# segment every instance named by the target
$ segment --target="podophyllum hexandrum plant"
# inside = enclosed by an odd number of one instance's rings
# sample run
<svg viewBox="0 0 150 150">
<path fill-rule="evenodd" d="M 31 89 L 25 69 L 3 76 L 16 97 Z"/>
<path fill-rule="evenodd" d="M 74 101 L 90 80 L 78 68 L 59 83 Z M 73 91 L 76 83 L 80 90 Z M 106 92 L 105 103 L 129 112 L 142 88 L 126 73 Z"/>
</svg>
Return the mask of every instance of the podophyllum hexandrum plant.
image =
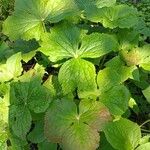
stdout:
<svg viewBox="0 0 150 150">
<path fill-rule="evenodd" d="M 0 45 L 0 96 L 3 96 L 0 100 L 0 131 L 0 149 L 22 150 L 29 149 L 30 142 L 36 144 L 39 150 L 56 150 L 56 149 L 69 150 L 149 150 L 150 146 L 150 142 L 141 143 L 141 133 L 140 126 L 124 117 L 126 112 L 131 105 L 131 95 L 125 83 L 128 79 L 139 80 L 139 75 L 138 71 L 140 67 L 146 71 L 150 71 L 150 45 L 143 45 L 139 47 L 138 43 L 139 39 L 139 34 L 135 27 L 138 23 L 138 13 L 136 9 L 127 5 L 117 5 L 115 0 L 20 0 L 16 0 L 13 14 L 6 19 L 3 24 L 3 33 L 8 36 L 10 40 L 15 42 L 11 50 L 4 42 Z M 33 58 L 36 60 L 36 65 L 26 72 L 22 65 L 22 61 L 27 62 Z M 56 73 L 50 73 L 49 77 L 43 78 L 45 74 L 51 72 L 46 68 L 47 60 L 51 67 L 55 68 Z M 148 86 L 143 92 L 148 101 L 150 89 Z M 40 53 L 40 64 L 37 58 L 37 53 Z M 55 143 L 59 144 L 59 147 Z"/>
</svg>

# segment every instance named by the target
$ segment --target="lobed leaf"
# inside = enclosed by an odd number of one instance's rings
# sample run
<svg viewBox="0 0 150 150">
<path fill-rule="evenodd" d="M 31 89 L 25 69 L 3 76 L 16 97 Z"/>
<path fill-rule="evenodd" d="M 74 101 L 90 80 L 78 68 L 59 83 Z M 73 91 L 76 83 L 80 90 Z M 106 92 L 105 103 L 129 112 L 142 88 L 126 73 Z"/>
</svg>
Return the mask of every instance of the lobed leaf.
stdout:
<svg viewBox="0 0 150 150">
<path fill-rule="evenodd" d="M 62 99 L 63 100 L 58 100 L 54 101 L 52 105 L 49 108 L 46 114 L 45 121 L 45 134 L 46 136 L 50 141 L 58 143 L 58 142 L 62 144 L 62 148 L 65 150 L 69 149 L 73 150 L 78 148 L 80 150 L 84 149 L 91 150 L 95 150 L 98 146 L 99 140 L 99 136 L 98 132 L 104 124 L 108 122 L 110 118 L 110 115 L 107 109 L 101 104 L 97 102 L 88 102 L 80 104 L 82 105 L 79 109 L 79 113 L 77 113 L 77 108 L 75 104 L 72 100 Z M 90 104 L 93 104 L 93 107 L 90 107 Z"/>
<path fill-rule="evenodd" d="M 140 128 L 137 124 L 123 118 L 119 120 L 114 122 L 108 123 L 105 128 L 104 131 L 106 138 L 108 141 L 115 149 L 120 150 L 120 149 L 125 150 L 132 150 L 137 147 L 137 146 L 139 143 L 141 137 L 141 133 Z"/>
<path fill-rule="evenodd" d="M 76 6 L 72 4 L 72 1 L 68 0 L 63 1 L 59 0 L 20 0 L 16 0 L 15 3 L 15 10 L 12 16 L 10 16 L 4 21 L 3 28 L 3 33 L 7 35 L 13 40 L 15 40 L 21 38 L 27 40 L 34 38 L 39 41 L 42 35 L 46 30 L 45 25 L 45 21 L 49 21 L 52 23 L 58 22 L 63 19 L 67 16 L 74 11 L 74 6 Z"/>
<path fill-rule="evenodd" d="M 77 58 L 73 58 L 65 62 L 60 69 L 58 76 L 59 82 L 61 83 L 63 92 L 66 94 L 73 91 L 77 88 L 78 92 L 84 91 L 88 91 L 91 90 L 96 89 L 96 85 L 95 78 L 96 77 L 95 68 L 93 64 L 85 60 Z"/>
</svg>

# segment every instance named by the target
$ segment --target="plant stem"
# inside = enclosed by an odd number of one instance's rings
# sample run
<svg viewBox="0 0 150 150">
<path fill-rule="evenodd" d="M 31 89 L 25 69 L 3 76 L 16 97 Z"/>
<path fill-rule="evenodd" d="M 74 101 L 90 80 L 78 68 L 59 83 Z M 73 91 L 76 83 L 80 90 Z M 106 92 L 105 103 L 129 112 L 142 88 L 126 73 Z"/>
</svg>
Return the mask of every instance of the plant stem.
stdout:
<svg viewBox="0 0 150 150">
<path fill-rule="evenodd" d="M 150 122 L 150 118 L 149 120 L 147 120 L 143 123 L 139 126 L 141 127 L 149 122 Z"/>
</svg>

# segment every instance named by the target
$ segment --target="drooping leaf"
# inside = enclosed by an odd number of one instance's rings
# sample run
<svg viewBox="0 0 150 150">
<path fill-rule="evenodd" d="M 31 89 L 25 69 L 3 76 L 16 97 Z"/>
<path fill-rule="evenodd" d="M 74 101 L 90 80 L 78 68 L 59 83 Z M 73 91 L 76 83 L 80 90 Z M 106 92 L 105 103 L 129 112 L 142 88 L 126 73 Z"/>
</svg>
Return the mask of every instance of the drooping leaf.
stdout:
<svg viewBox="0 0 150 150">
<path fill-rule="evenodd" d="M 104 106 L 97 102 L 93 102 L 93 105 L 94 106 L 90 107 L 90 103 L 92 104 L 91 102 L 87 102 L 85 106 L 84 104 L 86 103 L 82 103 L 79 111 L 79 115 L 77 112 L 77 108 L 75 104 L 72 100 L 62 99 L 63 100 L 58 100 L 54 101 L 52 105 L 49 108 L 46 114 L 45 121 L 45 132 L 46 136 L 50 141 L 62 143 L 62 146 L 64 150 L 71 149 L 69 150 L 74 150 L 78 148 L 80 150 L 85 149 L 90 150 L 94 150 L 98 147 L 99 137 L 98 132 L 101 128 L 100 124 L 101 125 L 105 125 L 103 124 L 107 123 L 110 118 L 110 114 L 109 114 L 107 109 Z"/>
<path fill-rule="evenodd" d="M 140 128 L 137 124 L 123 118 L 119 120 L 114 122 L 108 123 L 105 127 L 104 131 L 106 138 L 108 141 L 115 149 L 120 150 L 120 149 L 125 150 L 132 150 L 137 147 L 137 146 L 139 143 L 141 137 L 141 133 Z"/>
<path fill-rule="evenodd" d="M 91 63 L 85 60 L 77 58 L 73 58 L 64 63 L 59 72 L 58 78 L 60 83 L 61 83 L 63 92 L 67 94 L 68 93 L 75 90 L 77 88 L 79 92 L 82 91 L 87 91 L 92 90 L 96 88 L 95 75 L 96 77 L 95 69 L 94 65 Z"/>
<path fill-rule="evenodd" d="M 67 16 L 71 14 L 74 9 L 75 5 L 72 4 L 73 1 L 67 0 L 63 1 L 59 0 L 52 1 L 54 0 L 25 0 L 19 1 L 21 0 L 16 0 L 15 5 L 15 10 L 12 16 L 8 17 L 4 23 L 3 28 L 3 33 L 7 35 L 13 40 L 15 40 L 21 38 L 27 40 L 34 38 L 38 40 L 42 37 L 41 36 L 45 31 L 45 21 L 49 21 L 52 23 L 58 22 L 59 21 L 63 19 Z"/>
</svg>

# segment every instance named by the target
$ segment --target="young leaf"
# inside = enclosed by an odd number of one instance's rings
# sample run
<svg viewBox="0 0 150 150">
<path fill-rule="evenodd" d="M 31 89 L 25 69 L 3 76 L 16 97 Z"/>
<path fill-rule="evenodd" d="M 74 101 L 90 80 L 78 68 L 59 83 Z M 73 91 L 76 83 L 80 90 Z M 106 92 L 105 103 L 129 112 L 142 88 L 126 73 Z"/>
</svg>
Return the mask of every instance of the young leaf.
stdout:
<svg viewBox="0 0 150 150">
<path fill-rule="evenodd" d="M 108 123 L 105 127 L 104 131 L 106 138 L 108 141 L 115 149 L 120 150 L 132 150 L 137 147 L 137 146 L 139 143 L 141 137 L 141 133 L 140 128 L 137 124 L 123 118 L 119 120 L 114 122 Z"/>
<path fill-rule="evenodd" d="M 59 0 L 25 0 L 19 1 L 21 0 L 16 0 L 15 5 L 15 10 L 12 16 L 8 17 L 4 23 L 3 28 L 3 33 L 7 35 L 13 40 L 15 40 L 21 38 L 27 40 L 34 38 L 37 40 L 38 40 L 42 37 L 41 36 L 45 31 L 45 26 L 44 21 L 49 21 L 52 23 L 58 22 L 59 21 L 63 19 L 67 16 L 74 10 L 74 5 L 71 3 L 74 1 L 67 0 L 63 1 Z"/>
<path fill-rule="evenodd" d="M 87 91 L 91 90 L 96 89 L 96 85 L 95 78 L 96 77 L 95 68 L 93 64 L 85 60 L 77 58 L 73 58 L 64 63 L 61 68 L 59 72 L 58 78 L 60 83 L 61 83 L 63 92 L 66 94 L 73 91 L 77 88 L 78 90 L 78 92 L 83 91 Z"/>
<path fill-rule="evenodd" d="M 69 150 L 67 149 L 73 150 L 77 149 L 81 150 L 85 149 L 90 150 L 95 150 L 98 146 L 99 140 L 99 136 L 98 132 L 101 128 L 100 124 L 101 125 L 104 126 L 105 122 L 106 124 L 110 118 L 110 115 L 107 109 L 102 105 L 98 102 L 92 102 L 94 103 L 89 102 L 89 104 L 85 103 L 83 103 L 79 111 L 79 115 L 77 112 L 77 108 L 75 104 L 72 100 L 62 99 L 63 100 L 58 100 L 54 101 L 52 105 L 49 108 L 46 114 L 45 121 L 45 132 L 46 136 L 50 141 L 62 143 L 62 146 L 64 150 Z M 90 103 L 92 104 L 92 107 L 90 107 Z"/>
</svg>

